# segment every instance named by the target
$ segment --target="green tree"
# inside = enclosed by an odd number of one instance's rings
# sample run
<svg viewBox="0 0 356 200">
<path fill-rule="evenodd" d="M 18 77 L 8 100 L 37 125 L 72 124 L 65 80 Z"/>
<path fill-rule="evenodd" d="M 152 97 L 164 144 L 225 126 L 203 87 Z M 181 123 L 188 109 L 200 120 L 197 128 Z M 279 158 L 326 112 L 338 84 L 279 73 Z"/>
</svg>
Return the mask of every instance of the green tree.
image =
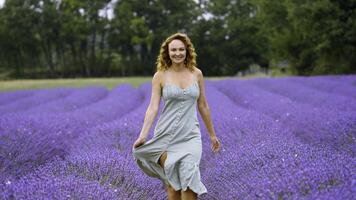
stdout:
<svg viewBox="0 0 356 200">
<path fill-rule="evenodd" d="M 103 58 L 103 41 L 105 38 L 107 20 L 103 17 L 99 16 L 99 10 L 105 7 L 109 0 L 97 0 L 93 1 L 79 0 L 63 0 L 60 5 L 59 10 L 62 29 L 61 33 L 61 37 L 67 47 L 71 53 L 74 66 L 81 66 L 81 73 L 87 76 L 91 76 L 93 72 L 98 71 L 95 66 L 104 63 L 101 59 Z M 97 50 L 98 43 L 100 44 L 99 54 Z M 98 35 L 100 35 L 100 41 L 98 42 Z M 98 55 L 100 59 L 97 60 Z"/>
<path fill-rule="evenodd" d="M 285 59 L 289 61 L 293 69 L 299 74 L 305 75 L 312 74 L 339 73 L 348 73 L 355 72 L 355 47 L 356 23 L 354 19 L 356 18 L 355 5 L 355 0 L 336 1 L 332 0 L 306 1 L 287 0 L 279 1 L 275 0 L 267 1 L 258 0 L 254 2 L 259 6 L 258 17 L 262 25 L 261 29 L 267 36 L 269 41 L 270 47 L 267 54 L 272 58 L 279 60 Z"/>
<path fill-rule="evenodd" d="M 33 5 L 39 1 L 26 1 L 14 0 L 12 1 L 6 1 L 4 7 L 1 11 L 1 26 L 2 28 L 0 36 L 1 46 L 0 50 L 3 59 L 7 60 L 6 65 L 9 67 L 15 67 L 15 75 L 19 76 L 24 73 L 25 69 L 36 66 L 39 62 L 40 54 L 40 50 L 37 45 L 38 39 L 34 27 L 31 25 L 38 21 L 38 16 L 36 12 L 36 9 Z"/>
<path fill-rule="evenodd" d="M 258 29 L 255 17 L 256 7 L 248 1 L 242 0 L 215 0 L 211 1 L 205 1 L 202 6 L 204 10 L 206 18 L 201 18 L 196 28 L 195 39 L 197 42 L 197 50 L 199 54 L 199 60 L 207 74 L 216 75 L 229 75 L 236 74 L 238 71 L 247 69 L 249 65 L 255 63 L 266 67 L 266 59 L 263 58 L 261 52 L 266 44 L 262 38 L 258 33 Z"/>
<path fill-rule="evenodd" d="M 126 74 L 131 75 L 139 73 L 146 75 L 151 75 L 155 69 L 155 63 L 162 41 L 171 34 L 180 31 L 189 34 L 191 33 L 191 29 L 199 13 L 198 11 L 196 2 L 192 0 L 187 1 L 185 0 L 170 1 L 166 0 L 151 0 L 143 1 L 135 0 L 131 1 L 127 0 L 122 0 L 117 3 L 115 9 L 115 17 L 112 21 L 109 39 L 109 43 L 113 51 L 117 51 L 123 56 L 124 60 L 123 64 L 127 70 L 124 70 Z"/>
</svg>

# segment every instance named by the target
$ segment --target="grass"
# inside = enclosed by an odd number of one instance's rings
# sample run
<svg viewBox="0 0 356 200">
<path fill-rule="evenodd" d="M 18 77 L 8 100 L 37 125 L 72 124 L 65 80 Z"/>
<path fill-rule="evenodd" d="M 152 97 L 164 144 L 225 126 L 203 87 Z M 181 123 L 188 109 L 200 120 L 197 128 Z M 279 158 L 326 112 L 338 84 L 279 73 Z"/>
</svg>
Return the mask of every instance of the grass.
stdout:
<svg viewBox="0 0 356 200">
<path fill-rule="evenodd" d="M 91 86 L 96 85 L 96 86 L 100 85 L 111 89 L 119 84 L 128 83 L 136 87 L 140 86 L 143 83 L 152 81 L 152 77 L 119 77 L 117 78 L 88 78 L 66 79 L 27 79 L 5 80 L 0 80 L 0 91 L 22 90 L 29 89 L 53 88 L 56 87 L 80 87 Z M 229 78 L 235 78 L 233 77 L 205 77 L 206 80 L 219 80 Z M 246 78 L 261 77 L 260 75 L 256 76 L 252 76 L 240 78 L 242 79 Z"/>
<path fill-rule="evenodd" d="M 143 83 L 151 80 L 151 77 L 127 77 L 125 78 L 89 78 L 67 79 L 32 79 L 10 80 L 6 80 L 0 81 L 0 91 L 18 90 L 31 89 L 49 88 L 58 87 L 82 87 L 95 85 L 99 85 L 107 87 L 109 89 L 111 89 L 117 85 L 124 83 L 128 83 L 134 85 L 132 86 L 137 87 Z"/>
</svg>

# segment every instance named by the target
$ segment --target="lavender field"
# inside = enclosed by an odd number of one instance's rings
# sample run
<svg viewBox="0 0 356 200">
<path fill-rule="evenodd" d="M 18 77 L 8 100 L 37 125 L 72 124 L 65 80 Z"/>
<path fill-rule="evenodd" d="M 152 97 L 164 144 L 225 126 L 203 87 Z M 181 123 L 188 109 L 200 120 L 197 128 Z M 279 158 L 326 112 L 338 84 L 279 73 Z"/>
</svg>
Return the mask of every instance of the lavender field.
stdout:
<svg viewBox="0 0 356 200">
<path fill-rule="evenodd" d="M 202 180 L 209 192 L 199 199 L 212 200 L 249 199 L 356 199 L 356 74 L 347 76 L 332 76 L 269 78 L 242 80 L 235 79 L 215 81 L 206 80 L 206 92 L 216 133 L 223 145 L 219 154 L 213 154 L 210 149 L 210 141 L 203 122 L 199 114 L 203 144 L 203 153 L 200 167 Z M 150 98 L 151 87 L 150 83 L 146 83 L 137 88 L 125 83 L 110 90 L 103 87 L 41 89 L 4 92 L 0 92 L 0 199 L 168 199 L 160 181 L 146 176 L 135 163 L 131 152 L 132 144 L 139 134 Z M 152 126 L 150 136 L 154 131 Z"/>
</svg>

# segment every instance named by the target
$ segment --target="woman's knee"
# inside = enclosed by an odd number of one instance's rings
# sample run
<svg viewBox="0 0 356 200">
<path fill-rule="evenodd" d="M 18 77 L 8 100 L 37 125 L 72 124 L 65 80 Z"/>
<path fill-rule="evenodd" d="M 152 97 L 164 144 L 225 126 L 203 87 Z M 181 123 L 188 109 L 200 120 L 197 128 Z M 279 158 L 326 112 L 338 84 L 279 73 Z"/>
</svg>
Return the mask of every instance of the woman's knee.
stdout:
<svg viewBox="0 0 356 200">
<path fill-rule="evenodd" d="M 179 194 L 180 196 L 181 190 L 176 191 L 171 185 L 168 185 L 166 186 L 167 192 L 172 193 Z"/>
<path fill-rule="evenodd" d="M 186 191 L 181 190 L 183 191 L 181 192 L 182 194 L 183 199 L 197 199 L 197 194 L 194 192 L 189 188 L 188 187 Z"/>
<path fill-rule="evenodd" d="M 159 163 L 162 168 L 164 167 L 164 164 L 167 158 L 167 153 L 165 150 L 164 154 L 163 152 L 159 159 Z"/>
<path fill-rule="evenodd" d="M 170 192 L 174 191 L 173 187 L 171 185 L 167 185 L 166 188 L 168 192 Z"/>
</svg>

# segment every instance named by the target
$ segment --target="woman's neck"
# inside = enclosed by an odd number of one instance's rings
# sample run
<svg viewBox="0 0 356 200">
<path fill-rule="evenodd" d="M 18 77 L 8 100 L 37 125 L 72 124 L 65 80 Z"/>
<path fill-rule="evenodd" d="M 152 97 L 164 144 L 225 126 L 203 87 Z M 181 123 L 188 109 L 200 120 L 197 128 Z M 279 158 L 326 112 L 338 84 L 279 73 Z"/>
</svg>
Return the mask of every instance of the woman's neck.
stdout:
<svg viewBox="0 0 356 200">
<path fill-rule="evenodd" d="M 173 71 L 178 72 L 182 71 L 186 68 L 185 67 L 184 63 L 175 64 L 177 63 L 172 63 L 171 67 Z"/>
</svg>

